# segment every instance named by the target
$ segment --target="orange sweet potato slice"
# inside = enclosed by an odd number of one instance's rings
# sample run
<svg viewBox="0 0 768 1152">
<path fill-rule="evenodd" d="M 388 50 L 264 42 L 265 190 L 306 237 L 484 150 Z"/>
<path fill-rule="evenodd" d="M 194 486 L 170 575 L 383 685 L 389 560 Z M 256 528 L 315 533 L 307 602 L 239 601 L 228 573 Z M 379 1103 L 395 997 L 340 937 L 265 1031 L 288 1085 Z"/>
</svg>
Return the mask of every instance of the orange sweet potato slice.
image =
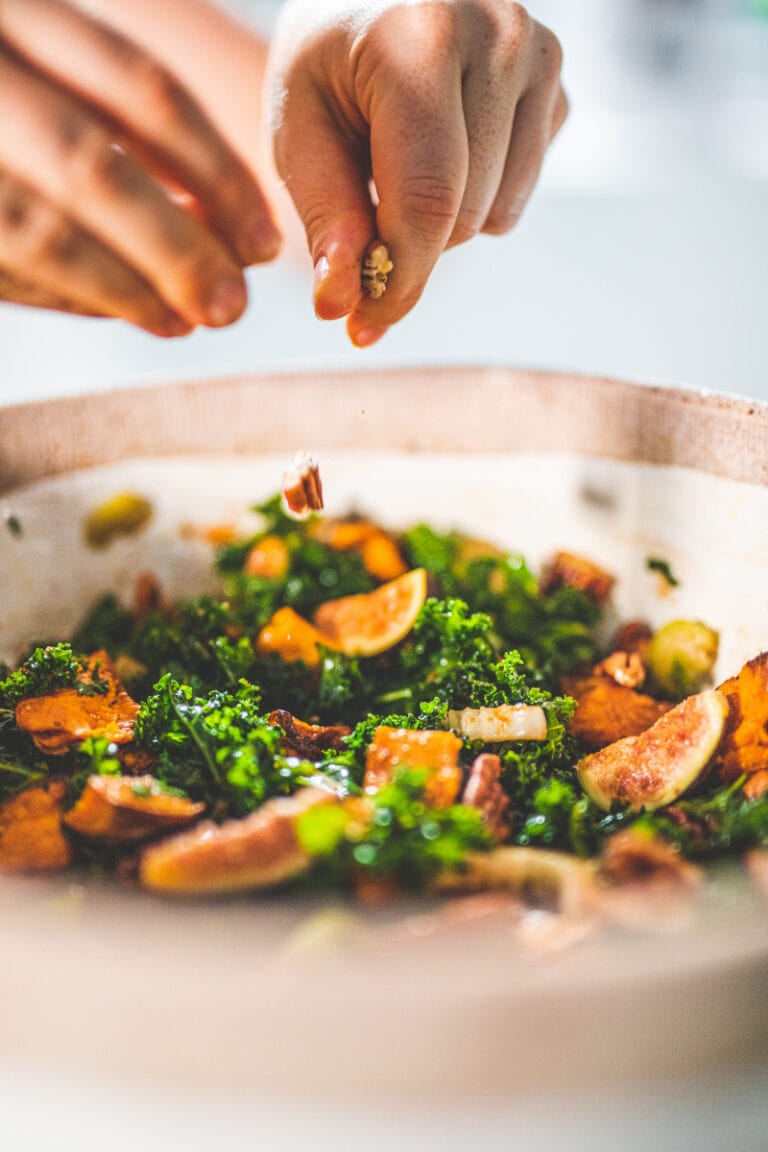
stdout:
<svg viewBox="0 0 768 1152">
<path fill-rule="evenodd" d="M 64 755 L 72 744 L 93 736 L 106 738 L 119 745 L 132 740 L 134 724 L 140 707 L 128 694 L 120 681 L 106 652 L 98 651 L 91 656 L 82 680 L 86 685 L 97 680 L 107 683 L 107 690 L 95 692 L 91 695 L 82 694 L 74 687 L 59 689 L 46 696 L 23 700 L 16 707 L 16 722 L 18 727 L 28 732 L 38 749 L 48 755 Z"/>
<path fill-rule="evenodd" d="M 399 767 L 429 770 L 425 791 L 426 801 L 436 807 L 446 807 L 455 803 L 462 781 L 462 774 L 458 758 L 463 745 L 461 739 L 449 731 L 429 730 L 416 731 L 379 726 L 375 732 L 366 754 L 366 767 L 363 785 L 366 792 L 375 792 L 391 781 Z"/>
<path fill-rule="evenodd" d="M 638 735 L 653 725 L 673 705 L 658 700 L 617 683 L 609 677 L 600 675 L 581 679 L 566 679 L 563 683 L 563 690 L 577 700 L 578 706 L 570 724 L 570 730 L 587 750 L 598 749 L 625 737 Z"/>
<path fill-rule="evenodd" d="M 764 652 L 745 664 L 737 675 L 725 681 L 719 688 L 729 702 L 729 716 L 721 749 L 716 764 L 723 783 L 731 783 L 744 774 L 750 775 L 768 770 L 768 652 Z"/>
<path fill-rule="evenodd" d="M 256 649 L 260 654 L 275 653 L 287 662 L 303 661 L 310 667 L 318 667 L 320 660 L 318 649 L 319 643 L 329 648 L 337 647 L 334 641 L 289 607 L 285 607 L 278 610 L 257 636 Z"/>
<path fill-rule="evenodd" d="M 53 872 L 63 870 L 71 863 L 73 851 L 61 827 L 61 807 L 66 785 L 60 780 L 52 780 L 43 785 L 33 786 L 0 804 L 0 870 L 27 872 Z"/>
<path fill-rule="evenodd" d="M 77 803 L 63 818 L 65 825 L 86 837 L 110 844 L 123 844 L 142 840 L 166 831 L 174 830 L 196 820 L 205 809 L 205 805 L 163 792 L 155 778 L 149 775 L 138 777 L 92 775 Z"/>
</svg>

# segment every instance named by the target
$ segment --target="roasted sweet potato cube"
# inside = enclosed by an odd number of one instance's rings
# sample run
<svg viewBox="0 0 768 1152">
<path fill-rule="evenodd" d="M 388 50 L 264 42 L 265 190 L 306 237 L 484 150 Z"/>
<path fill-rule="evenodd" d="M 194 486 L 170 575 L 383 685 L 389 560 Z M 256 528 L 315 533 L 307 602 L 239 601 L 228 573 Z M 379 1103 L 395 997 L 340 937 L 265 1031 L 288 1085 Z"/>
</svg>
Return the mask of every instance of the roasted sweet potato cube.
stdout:
<svg viewBox="0 0 768 1152">
<path fill-rule="evenodd" d="M 318 643 L 330 648 L 336 647 L 334 643 L 310 623 L 288 606 L 278 610 L 257 636 L 256 650 L 262 654 L 276 653 L 287 662 L 303 661 L 310 667 L 318 667 L 320 659 L 318 649 Z"/>
<path fill-rule="evenodd" d="M 289 554 L 287 546 L 282 538 L 274 535 L 269 535 L 261 539 L 254 544 L 247 556 L 243 570 L 245 575 L 259 578 L 276 580 L 281 578 L 287 573 L 289 565 Z"/>
<path fill-rule="evenodd" d="M 563 690 L 577 700 L 578 706 L 570 725 L 570 730 L 587 749 L 598 749 L 625 737 L 638 735 L 653 725 L 672 705 L 618 684 L 608 677 L 603 675 L 563 681 Z"/>
<path fill-rule="evenodd" d="M 23 700 L 16 707 L 16 724 L 29 733 L 38 749 L 48 755 L 64 755 L 71 745 L 93 736 L 105 738 L 116 744 L 126 743 L 132 739 L 135 720 L 140 707 L 128 694 L 117 676 L 106 652 L 100 651 L 91 655 L 83 682 L 86 686 L 97 680 L 102 684 L 106 683 L 106 691 L 95 691 L 91 694 L 84 694 L 75 687 L 59 689 L 46 696 Z"/>
<path fill-rule="evenodd" d="M 360 551 L 363 564 L 367 572 L 376 579 L 383 581 L 389 581 L 403 575 L 408 569 L 396 544 L 387 534 L 379 530 L 375 530 L 373 534 L 363 542 Z"/>
<path fill-rule="evenodd" d="M 458 760 L 463 742 L 451 732 L 425 730 L 417 731 L 379 726 L 367 751 L 364 789 L 368 792 L 376 792 L 393 779 L 398 768 L 429 769 L 424 793 L 427 802 L 436 807 L 446 807 L 455 803 L 462 781 L 462 774 Z"/>
<path fill-rule="evenodd" d="M 66 785 L 60 780 L 53 780 L 43 785 L 33 786 L 0 804 L 0 870 L 27 872 L 53 872 L 65 869 L 72 861 L 72 848 L 61 828 L 61 807 Z"/>
<path fill-rule="evenodd" d="M 749 775 L 768 769 L 768 652 L 764 652 L 745 664 L 738 674 L 722 683 L 718 689 L 727 697 L 730 710 L 722 745 L 716 762 L 721 779 L 726 783 L 731 783 L 745 773 Z"/>
<path fill-rule="evenodd" d="M 187 825 L 199 817 L 205 809 L 205 805 L 165 793 L 155 778 L 149 775 L 139 777 L 92 775 L 77 803 L 63 818 L 65 825 L 84 836 L 108 844 L 121 844 L 135 842 Z"/>
</svg>

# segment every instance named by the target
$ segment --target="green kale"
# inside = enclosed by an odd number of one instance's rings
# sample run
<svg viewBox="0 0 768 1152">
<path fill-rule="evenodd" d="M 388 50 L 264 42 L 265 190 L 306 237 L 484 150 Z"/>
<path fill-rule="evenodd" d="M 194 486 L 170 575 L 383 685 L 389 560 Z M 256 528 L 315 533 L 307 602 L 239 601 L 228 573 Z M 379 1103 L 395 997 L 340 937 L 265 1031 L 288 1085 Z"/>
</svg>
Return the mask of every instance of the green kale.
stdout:
<svg viewBox="0 0 768 1152">
<path fill-rule="evenodd" d="M 163 783 L 196 800 L 202 800 L 219 815 L 245 815 L 271 796 L 289 793 L 294 789 L 297 770 L 289 765 L 280 750 L 281 732 L 260 714 L 260 690 L 243 679 L 233 692 L 214 690 L 204 696 L 196 696 L 192 687 L 181 683 L 166 674 L 156 685 L 141 707 L 136 723 L 134 735 L 137 746 L 150 752 L 156 759 L 155 775 Z"/>
<path fill-rule="evenodd" d="M 117 755 L 117 746 L 106 738 L 90 736 L 81 742 L 73 753 L 74 768 L 67 782 L 64 800 L 65 810 L 73 807 L 79 799 L 91 775 L 121 775 L 121 765 Z"/>
<path fill-rule="evenodd" d="M 255 658 L 252 645 L 248 637 L 239 634 L 229 602 L 206 595 L 179 605 L 171 616 L 156 611 L 149 613 L 137 631 L 129 648 L 129 654 L 146 666 L 152 681 L 171 669 L 177 677 L 212 687 L 233 687 L 241 678 L 250 678 L 254 670 Z"/>
<path fill-rule="evenodd" d="M 439 585 L 442 596 L 451 597 L 462 595 L 458 572 L 458 564 L 461 542 L 460 536 L 455 533 L 441 533 L 426 524 L 418 524 L 401 535 L 400 544 L 411 567 L 423 567 Z"/>
<path fill-rule="evenodd" d="M 36 648 L 20 667 L 0 682 L 0 708 L 12 709 L 22 700 L 46 695 L 59 688 L 75 686 L 82 671 L 82 664 L 73 652 L 72 647 L 69 643 L 59 643 L 51 646 Z"/>
<path fill-rule="evenodd" d="M 320 806 L 305 812 L 297 823 L 297 835 L 304 850 L 318 861 L 328 877 L 337 883 L 365 879 L 375 882 L 390 880 L 406 888 L 419 888 L 441 871 L 460 868 L 468 852 L 489 849 L 491 841 L 479 810 L 461 805 L 439 808 L 429 807 L 424 798 L 424 788 L 428 773 L 423 770 L 406 769 L 398 772 L 394 780 L 369 799 L 361 812 L 354 806 Z"/>
<path fill-rule="evenodd" d="M 745 851 L 755 847 L 768 847 L 768 793 L 751 801 L 744 794 L 742 788 L 744 781 L 742 777 L 729 787 L 720 788 L 713 793 L 679 801 L 669 808 L 643 815 L 640 821 L 642 826 L 677 845 L 687 857 L 704 858 Z"/>
</svg>

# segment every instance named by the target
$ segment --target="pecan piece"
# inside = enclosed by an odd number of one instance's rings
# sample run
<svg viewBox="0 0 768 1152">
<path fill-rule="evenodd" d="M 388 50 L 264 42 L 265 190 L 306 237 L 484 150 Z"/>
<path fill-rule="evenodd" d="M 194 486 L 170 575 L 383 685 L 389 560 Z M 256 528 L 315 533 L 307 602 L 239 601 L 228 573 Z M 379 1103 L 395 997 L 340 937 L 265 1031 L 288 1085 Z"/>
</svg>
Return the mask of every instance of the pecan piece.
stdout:
<svg viewBox="0 0 768 1152">
<path fill-rule="evenodd" d="M 676 847 L 659 837 L 631 829 L 615 833 L 607 842 L 601 859 L 601 879 L 612 885 L 659 883 L 687 888 L 700 886 L 702 878 L 701 870 L 684 859 Z"/>
<path fill-rule="evenodd" d="M 481 753 L 472 763 L 462 797 L 462 804 L 480 809 L 487 827 L 494 840 L 503 841 L 509 831 L 508 817 L 509 799 L 503 789 L 500 781 L 502 766 L 499 756 L 491 753 Z"/>
<path fill-rule="evenodd" d="M 306 517 L 309 513 L 323 509 L 323 498 L 322 485 L 318 465 L 308 453 L 299 451 L 284 475 L 282 493 L 284 503 L 288 512 L 298 519 Z"/>
</svg>

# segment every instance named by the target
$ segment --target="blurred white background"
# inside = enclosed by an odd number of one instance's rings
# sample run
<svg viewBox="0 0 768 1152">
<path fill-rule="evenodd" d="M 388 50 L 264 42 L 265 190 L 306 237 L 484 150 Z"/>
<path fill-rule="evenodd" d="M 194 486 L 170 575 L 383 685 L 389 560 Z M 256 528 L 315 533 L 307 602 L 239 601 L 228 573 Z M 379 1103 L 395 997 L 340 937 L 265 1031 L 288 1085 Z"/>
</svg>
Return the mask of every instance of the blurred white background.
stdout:
<svg viewBox="0 0 768 1152">
<path fill-rule="evenodd" d="M 565 78 L 573 113 L 551 154 L 537 194 L 515 233 L 504 239 L 481 238 L 445 257 L 419 308 L 375 348 L 362 353 L 348 346 L 342 324 L 320 324 L 310 312 L 309 269 L 287 261 L 251 272 L 252 304 L 242 322 L 226 332 L 200 332 L 179 342 L 160 342 L 117 323 L 84 321 L 0 306 L 0 400 L 9 401 L 175 377 L 197 377 L 286 364 L 303 367 L 342 362 L 353 369 L 375 363 L 500 362 L 672 381 L 768 399 L 768 77 L 768 0 L 531 0 L 530 11 L 556 31 L 566 50 Z M 228 0 L 230 9 L 264 29 L 280 4 L 262 0 Z"/>
</svg>

